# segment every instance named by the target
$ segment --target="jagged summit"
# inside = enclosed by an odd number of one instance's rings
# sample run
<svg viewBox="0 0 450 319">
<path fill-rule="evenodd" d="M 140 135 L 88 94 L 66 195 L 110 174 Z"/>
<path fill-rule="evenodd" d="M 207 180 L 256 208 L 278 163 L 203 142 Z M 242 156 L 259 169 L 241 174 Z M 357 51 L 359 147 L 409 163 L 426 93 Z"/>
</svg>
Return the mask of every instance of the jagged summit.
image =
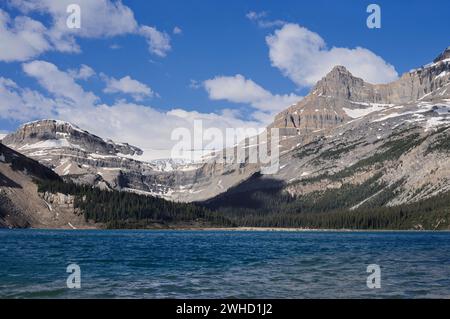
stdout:
<svg viewBox="0 0 450 319">
<path fill-rule="evenodd" d="M 450 59 L 450 46 L 446 48 L 433 62 L 434 63 L 435 63 L 449 59 Z"/>
<path fill-rule="evenodd" d="M 353 76 L 351 73 L 345 66 L 341 65 L 335 65 L 332 70 L 328 73 L 326 77 L 331 76 L 329 75 L 337 74 L 345 76 Z"/>
<path fill-rule="evenodd" d="M 353 79 L 357 79 L 362 81 L 362 79 L 355 77 L 346 67 L 341 65 L 337 65 L 320 80 L 316 83 L 315 87 L 321 86 L 324 82 L 340 82 L 344 80 Z"/>
<path fill-rule="evenodd" d="M 347 70 L 344 66 L 335 66 L 328 74 L 319 81 L 317 83 L 312 90 L 312 94 L 318 96 L 327 96 L 331 97 L 348 99 L 351 98 L 353 91 L 357 90 L 361 90 L 366 84 L 363 79 L 353 76 L 351 72 Z"/>
<path fill-rule="evenodd" d="M 356 77 L 343 66 L 336 66 L 313 87 L 310 94 L 298 103 L 291 106 L 277 115 L 274 121 L 269 127 L 285 128 L 288 135 L 297 134 L 301 135 L 308 139 L 312 137 L 315 133 L 322 134 L 330 129 L 337 127 L 345 123 L 375 112 L 387 112 L 388 108 L 393 112 L 407 105 L 417 105 L 431 101 L 435 102 L 439 101 L 446 102 L 450 97 L 450 63 L 438 63 L 430 64 L 414 71 L 406 73 L 397 80 L 387 84 L 371 84 L 360 78 Z M 447 61 L 450 57 L 450 48 L 448 48 L 438 57 L 438 61 Z"/>
</svg>

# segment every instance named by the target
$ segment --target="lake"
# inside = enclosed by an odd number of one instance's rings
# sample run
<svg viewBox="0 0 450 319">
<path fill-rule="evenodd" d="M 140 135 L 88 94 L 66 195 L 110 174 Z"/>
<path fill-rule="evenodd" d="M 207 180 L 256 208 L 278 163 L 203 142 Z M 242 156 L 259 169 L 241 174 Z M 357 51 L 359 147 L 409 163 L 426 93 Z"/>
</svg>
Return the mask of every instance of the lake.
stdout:
<svg viewBox="0 0 450 319">
<path fill-rule="evenodd" d="M 117 231 L 95 230 L 78 231 L 48 230 L 0 230 L 0 298 L 450 298 L 450 232 L 324 232 L 224 231 Z M 69 275 L 66 271 L 69 264 L 76 264 L 80 267 L 81 289 L 68 289 L 66 282 Z M 366 267 L 371 264 L 377 264 L 381 267 L 380 289 L 369 289 L 366 282 L 369 275 Z"/>
</svg>

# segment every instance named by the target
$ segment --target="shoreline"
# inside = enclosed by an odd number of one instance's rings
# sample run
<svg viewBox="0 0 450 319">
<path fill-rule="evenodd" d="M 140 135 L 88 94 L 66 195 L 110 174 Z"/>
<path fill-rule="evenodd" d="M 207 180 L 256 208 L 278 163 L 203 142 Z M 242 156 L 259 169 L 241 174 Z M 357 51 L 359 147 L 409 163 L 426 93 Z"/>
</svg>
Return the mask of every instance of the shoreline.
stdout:
<svg viewBox="0 0 450 319">
<path fill-rule="evenodd" d="M 421 230 L 383 229 L 318 229 L 296 228 L 288 228 L 266 227 L 238 227 L 234 228 L 178 228 L 168 229 L 166 230 L 184 231 L 227 231 L 231 232 L 235 231 L 248 232 L 344 232 L 342 233 L 349 232 L 450 232 L 450 230 Z"/>
<path fill-rule="evenodd" d="M 163 228 L 133 229 L 116 229 L 94 228 L 90 227 L 84 228 L 42 228 L 36 227 L 38 228 L 0 228 L 0 230 L 6 229 L 11 230 L 25 230 L 27 229 L 32 230 L 65 231 L 94 231 L 98 230 L 109 231 L 184 231 L 211 232 L 215 231 L 230 232 L 337 232 L 341 233 L 360 232 L 412 232 L 416 233 L 425 232 L 450 232 L 450 230 L 416 230 L 394 229 L 319 229 L 297 228 L 288 228 L 266 227 L 213 227 L 183 227 Z"/>
</svg>

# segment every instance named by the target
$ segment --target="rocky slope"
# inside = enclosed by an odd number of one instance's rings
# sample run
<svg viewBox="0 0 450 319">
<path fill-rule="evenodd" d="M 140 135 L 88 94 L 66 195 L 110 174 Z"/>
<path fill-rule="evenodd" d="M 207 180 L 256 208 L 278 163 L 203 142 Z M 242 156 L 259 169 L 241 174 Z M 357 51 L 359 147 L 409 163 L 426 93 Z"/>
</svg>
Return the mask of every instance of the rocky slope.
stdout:
<svg viewBox="0 0 450 319">
<path fill-rule="evenodd" d="M 61 194 L 44 194 L 38 193 L 38 188 L 35 182 L 37 180 L 47 180 L 56 181 L 61 178 L 51 170 L 35 161 L 28 158 L 12 150 L 0 143 L 0 227 L 20 228 L 24 227 L 47 228 L 88 228 L 92 226 L 85 222 L 83 217 L 74 207 L 72 197 Z"/>
</svg>

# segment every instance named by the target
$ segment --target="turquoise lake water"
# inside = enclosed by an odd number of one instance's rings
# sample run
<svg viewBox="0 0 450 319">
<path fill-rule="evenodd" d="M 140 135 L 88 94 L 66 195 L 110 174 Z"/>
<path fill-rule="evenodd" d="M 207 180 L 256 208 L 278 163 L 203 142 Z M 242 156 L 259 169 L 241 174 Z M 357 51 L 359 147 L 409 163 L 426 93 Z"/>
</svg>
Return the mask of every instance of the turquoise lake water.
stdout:
<svg viewBox="0 0 450 319">
<path fill-rule="evenodd" d="M 0 230 L 0 298 L 450 298 L 450 233 L 446 232 L 244 232 L 210 231 L 102 231 Z M 66 267 L 74 262 L 81 268 L 81 289 L 69 289 L 66 284 L 67 276 Z M 368 289 L 366 282 L 368 274 L 366 270 L 369 264 L 378 264 L 381 268 L 381 289 Z"/>
</svg>

